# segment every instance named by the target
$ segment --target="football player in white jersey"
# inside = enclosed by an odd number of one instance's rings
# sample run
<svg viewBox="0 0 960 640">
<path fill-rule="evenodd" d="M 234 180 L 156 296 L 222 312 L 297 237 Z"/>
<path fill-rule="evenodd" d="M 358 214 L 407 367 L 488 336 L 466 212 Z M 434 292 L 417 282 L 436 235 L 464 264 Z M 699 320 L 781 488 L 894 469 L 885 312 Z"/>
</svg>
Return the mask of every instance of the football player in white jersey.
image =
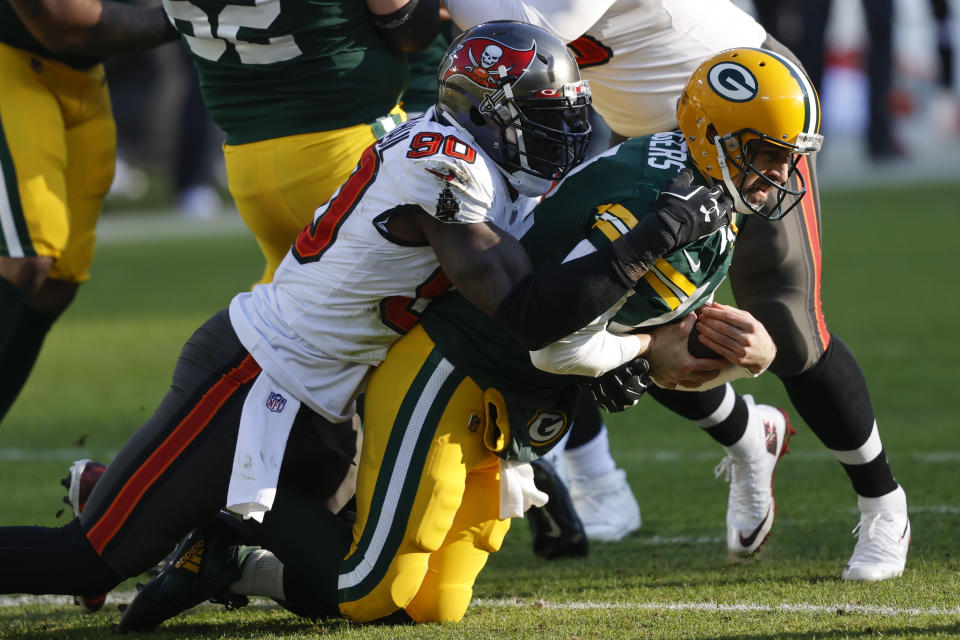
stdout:
<svg viewBox="0 0 960 640">
<path fill-rule="evenodd" d="M 846 580 L 881 580 L 902 575 L 910 539 L 905 493 L 893 476 L 879 436 L 867 385 L 857 360 L 843 342 L 828 330 L 820 301 L 821 265 L 819 200 L 814 155 L 799 166 L 810 192 L 796 212 L 773 225 L 760 216 L 750 216 L 740 233 L 730 278 L 737 306 L 752 313 L 768 329 L 779 353 L 770 370 L 780 378 L 799 414 L 843 466 L 857 494 L 861 514 L 858 543 L 841 576 Z M 629 137 L 674 129 L 677 100 L 688 77 L 703 60 L 726 48 L 763 46 L 799 63 L 792 53 L 768 35 L 756 21 L 727 0 L 446 0 L 445 5 L 460 28 L 495 19 L 524 20 L 553 32 L 575 52 L 582 74 L 593 86 L 594 106 L 618 136 Z M 782 421 L 781 411 L 738 395 L 729 386 L 697 394 L 652 389 L 657 400 L 701 426 L 729 452 L 717 471 L 726 470 L 731 483 L 727 517 L 728 550 L 733 557 L 747 557 L 759 549 L 774 518 L 771 484 L 775 463 L 737 454 L 745 439 L 762 439 L 766 424 Z M 580 425 L 595 425 L 584 434 L 574 428 L 565 458 L 573 483 L 571 490 L 588 532 L 598 539 L 616 540 L 640 526 L 639 510 L 621 471 L 615 468 L 597 412 L 590 411 L 577 417 Z"/>
<path fill-rule="evenodd" d="M 443 88 L 437 106 L 366 149 L 353 173 L 298 237 L 271 282 L 235 296 L 228 310 L 219 311 L 188 340 L 175 367 L 171 388 L 152 417 L 133 435 L 99 479 L 76 519 L 62 528 L 0 527 L 0 593 L 99 594 L 156 564 L 191 529 L 213 518 L 222 507 L 259 522 L 271 508 L 282 476 L 294 478 L 333 513 L 343 508 L 339 486 L 352 482 L 352 418 L 367 375 L 382 360 L 388 347 L 413 325 L 426 302 L 452 286 L 531 348 L 538 348 L 585 325 L 624 296 L 662 253 L 721 228 L 729 221 L 729 199 L 719 198 L 719 189 L 689 188 L 682 198 L 661 196 L 656 213 L 606 249 L 562 265 L 548 273 L 534 274 L 527 254 L 511 234 L 533 203 L 582 159 L 591 131 L 585 114 L 591 95 L 564 43 L 536 26 L 499 21 L 469 30 L 452 43 L 439 78 Z M 637 336 L 625 336 L 609 343 L 628 360 L 638 354 Z M 197 561 L 224 550 L 202 544 L 182 550 Z M 710 205 L 720 215 L 703 216 L 698 209 Z"/>
</svg>

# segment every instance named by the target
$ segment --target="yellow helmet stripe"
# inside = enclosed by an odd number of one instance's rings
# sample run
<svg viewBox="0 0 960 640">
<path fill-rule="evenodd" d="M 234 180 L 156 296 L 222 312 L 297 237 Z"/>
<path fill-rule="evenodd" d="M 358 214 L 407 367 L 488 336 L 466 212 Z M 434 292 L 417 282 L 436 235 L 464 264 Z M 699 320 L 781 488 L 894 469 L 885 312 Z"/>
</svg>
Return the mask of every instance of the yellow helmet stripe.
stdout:
<svg viewBox="0 0 960 640">
<path fill-rule="evenodd" d="M 773 51 L 761 49 L 756 49 L 774 57 L 786 67 L 797 82 L 804 95 L 805 115 L 803 131 L 809 134 L 815 134 L 819 131 L 820 121 L 820 112 L 819 103 L 816 92 L 806 73 L 796 64 L 789 59 Z"/>
</svg>

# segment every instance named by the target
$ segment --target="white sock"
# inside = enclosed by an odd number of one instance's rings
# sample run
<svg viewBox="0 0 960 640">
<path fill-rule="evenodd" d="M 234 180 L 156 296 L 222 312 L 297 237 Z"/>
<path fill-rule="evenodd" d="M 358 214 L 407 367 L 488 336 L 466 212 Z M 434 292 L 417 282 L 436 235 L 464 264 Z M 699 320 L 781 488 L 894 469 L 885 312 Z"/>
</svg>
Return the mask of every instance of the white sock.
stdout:
<svg viewBox="0 0 960 640">
<path fill-rule="evenodd" d="M 694 420 L 695 423 L 702 428 L 707 428 L 715 426 L 728 419 L 734 409 L 737 396 L 731 385 L 728 383 L 724 385 L 725 391 L 725 395 L 717 409 L 711 414 L 699 420 Z"/>
<path fill-rule="evenodd" d="M 904 490 L 899 485 L 896 489 L 882 496 L 873 498 L 867 498 L 862 496 L 858 496 L 858 505 L 861 512 L 875 512 L 879 511 L 896 512 L 906 511 L 907 507 L 906 497 Z"/>
<path fill-rule="evenodd" d="M 608 435 L 606 426 L 602 425 L 598 434 L 591 440 L 573 449 L 564 449 L 564 459 L 567 465 L 567 471 L 570 479 L 589 480 L 609 474 L 616 470 L 616 464 L 612 457 L 609 447 Z"/>
<path fill-rule="evenodd" d="M 764 451 L 766 446 L 762 424 L 762 420 L 751 399 L 747 404 L 749 417 L 743 434 L 740 439 L 731 445 L 722 447 L 729 455 L 739 460 L 744 460 L 759 455 Z"/>
<path fill-rule="evenodd" d="M 285 600 L 285 594 L 283 584 L 283 565 L 275 555 L 264 549 L 255 550 L 246 558 L 242 567 L 241 577 L 230 586 L 231 592 L 250 596 L 263 596 L 272 598 L 276 600 Z"/>
</svg>

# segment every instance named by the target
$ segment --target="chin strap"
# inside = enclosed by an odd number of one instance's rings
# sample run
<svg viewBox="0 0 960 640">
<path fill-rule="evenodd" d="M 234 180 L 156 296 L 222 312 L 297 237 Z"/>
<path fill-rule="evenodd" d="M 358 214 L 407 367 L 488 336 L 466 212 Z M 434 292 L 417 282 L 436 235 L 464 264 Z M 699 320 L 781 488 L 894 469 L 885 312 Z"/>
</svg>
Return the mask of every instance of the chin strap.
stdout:
<svg viewBox="0 0 960 640">
<path fill-rule="evenodd" d="M 739 191 L 733 183 L 725 157 L 725 152 L 720 136 L 715 136 L 714 143 L 718 153 L 718 165 L 721 171 L 722 176 L 722 180 L 729 194 L 733 200 L 735 209 L 739 212 L 745 215 L 756 213 L 756 210 L 749 205 L 743 200 Z"/>
</svg>

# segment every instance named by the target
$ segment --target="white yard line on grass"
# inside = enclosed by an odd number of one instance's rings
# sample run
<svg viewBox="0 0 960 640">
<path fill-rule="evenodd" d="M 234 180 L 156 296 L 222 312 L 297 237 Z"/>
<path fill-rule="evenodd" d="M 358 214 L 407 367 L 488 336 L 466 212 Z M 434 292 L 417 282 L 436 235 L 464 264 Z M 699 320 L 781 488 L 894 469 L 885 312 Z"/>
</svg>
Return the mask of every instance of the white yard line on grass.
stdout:
<svg viewBox="0 0 960 640">
<path fill-rule="evenodd" d="M 715 450 L 686 451 L 676 450 L 619 451 L 617 459 L 648 462 L 671 463 L 679 461 L 718 461 L 723 455 L 722 449 Z M 78 448 L 74 449 L 67 448 L 43 449 L 0 447 L 0 460 L 17 461 L 75 460 L 93 455 L 90 450 Z M 927 464 L 952 464 L 960 461 L 960 451 L 897 451 L 897 457 Z M 821 460 L 834 460 L 833 456 L 826 450 L 793 452 L 790 459 Z M 96 454 L 108 460 L 112 455 L 106 456 L 98 450 Z"/>
<path fill-rule="evenodd" d="M 754 604 L 722 604 L 706 602 L 644 602 L 640 603 L 618 602 L 551 602 L 540 600 L 531 601 L 512 599 L 475 599 L 472 604 L 476 606 L 483 606 L 495 608 L 521 608 L 525 607 L 560 610 L 612 610 L 687 611 L 720 612 L 772 612 L 777 611 L 807 613 L 857 613 L 869 615 L 909 616 L 930 615 L 960 615 L 960 607 L 950 609 L 936 608 L 901 608 L 884 606 L 856 605 L 844 603 L 830 605 L 794 604 L 785 603 L 768 605 Z"/>
<path fill-rule="evenodd" d="M 216 237 L 232 235 L 251 234 L 235 210 L 230 209 L 218 218 L 211 220 L 195 220 L 179 215 L 174 210 L 143 211 L 124 214 L 111 214 L 102 216 L 97 227 L 97 241 L 101 246 L 134 244 L 164 240 L 172 240 L 202 237 Z"/>
<path fill-rule="evenodd" d="M 596 602 L 588 601 L 554 602 L 539 600 L 502 599 L 475 599 L 471 605 L 493 608 L 529 608 L 576 611 L 581 610 L 627 610 L 668 611 L 737 612 L 837 613 L 892 616 L 960 615 L 960 607 L 950 608 L 902 608 L 885 606 L 857 605 L 842 603 L 827 605 L 817 605 L 802 603 L 789 604 L 785 603 L 765 605 L 744 603 L 724 604 L 705 602 Z M 73 605 L 73 596 L 29 595 L 0 596 L 0 608 L 41 605 Z M 111 593 L 107 598 L 107 605 L 131 602 L 137 593 L 133 591 Z M 256 597 L 250 604 L 261 607 L 275 606 L 271 601 Z"/>
</svg>

